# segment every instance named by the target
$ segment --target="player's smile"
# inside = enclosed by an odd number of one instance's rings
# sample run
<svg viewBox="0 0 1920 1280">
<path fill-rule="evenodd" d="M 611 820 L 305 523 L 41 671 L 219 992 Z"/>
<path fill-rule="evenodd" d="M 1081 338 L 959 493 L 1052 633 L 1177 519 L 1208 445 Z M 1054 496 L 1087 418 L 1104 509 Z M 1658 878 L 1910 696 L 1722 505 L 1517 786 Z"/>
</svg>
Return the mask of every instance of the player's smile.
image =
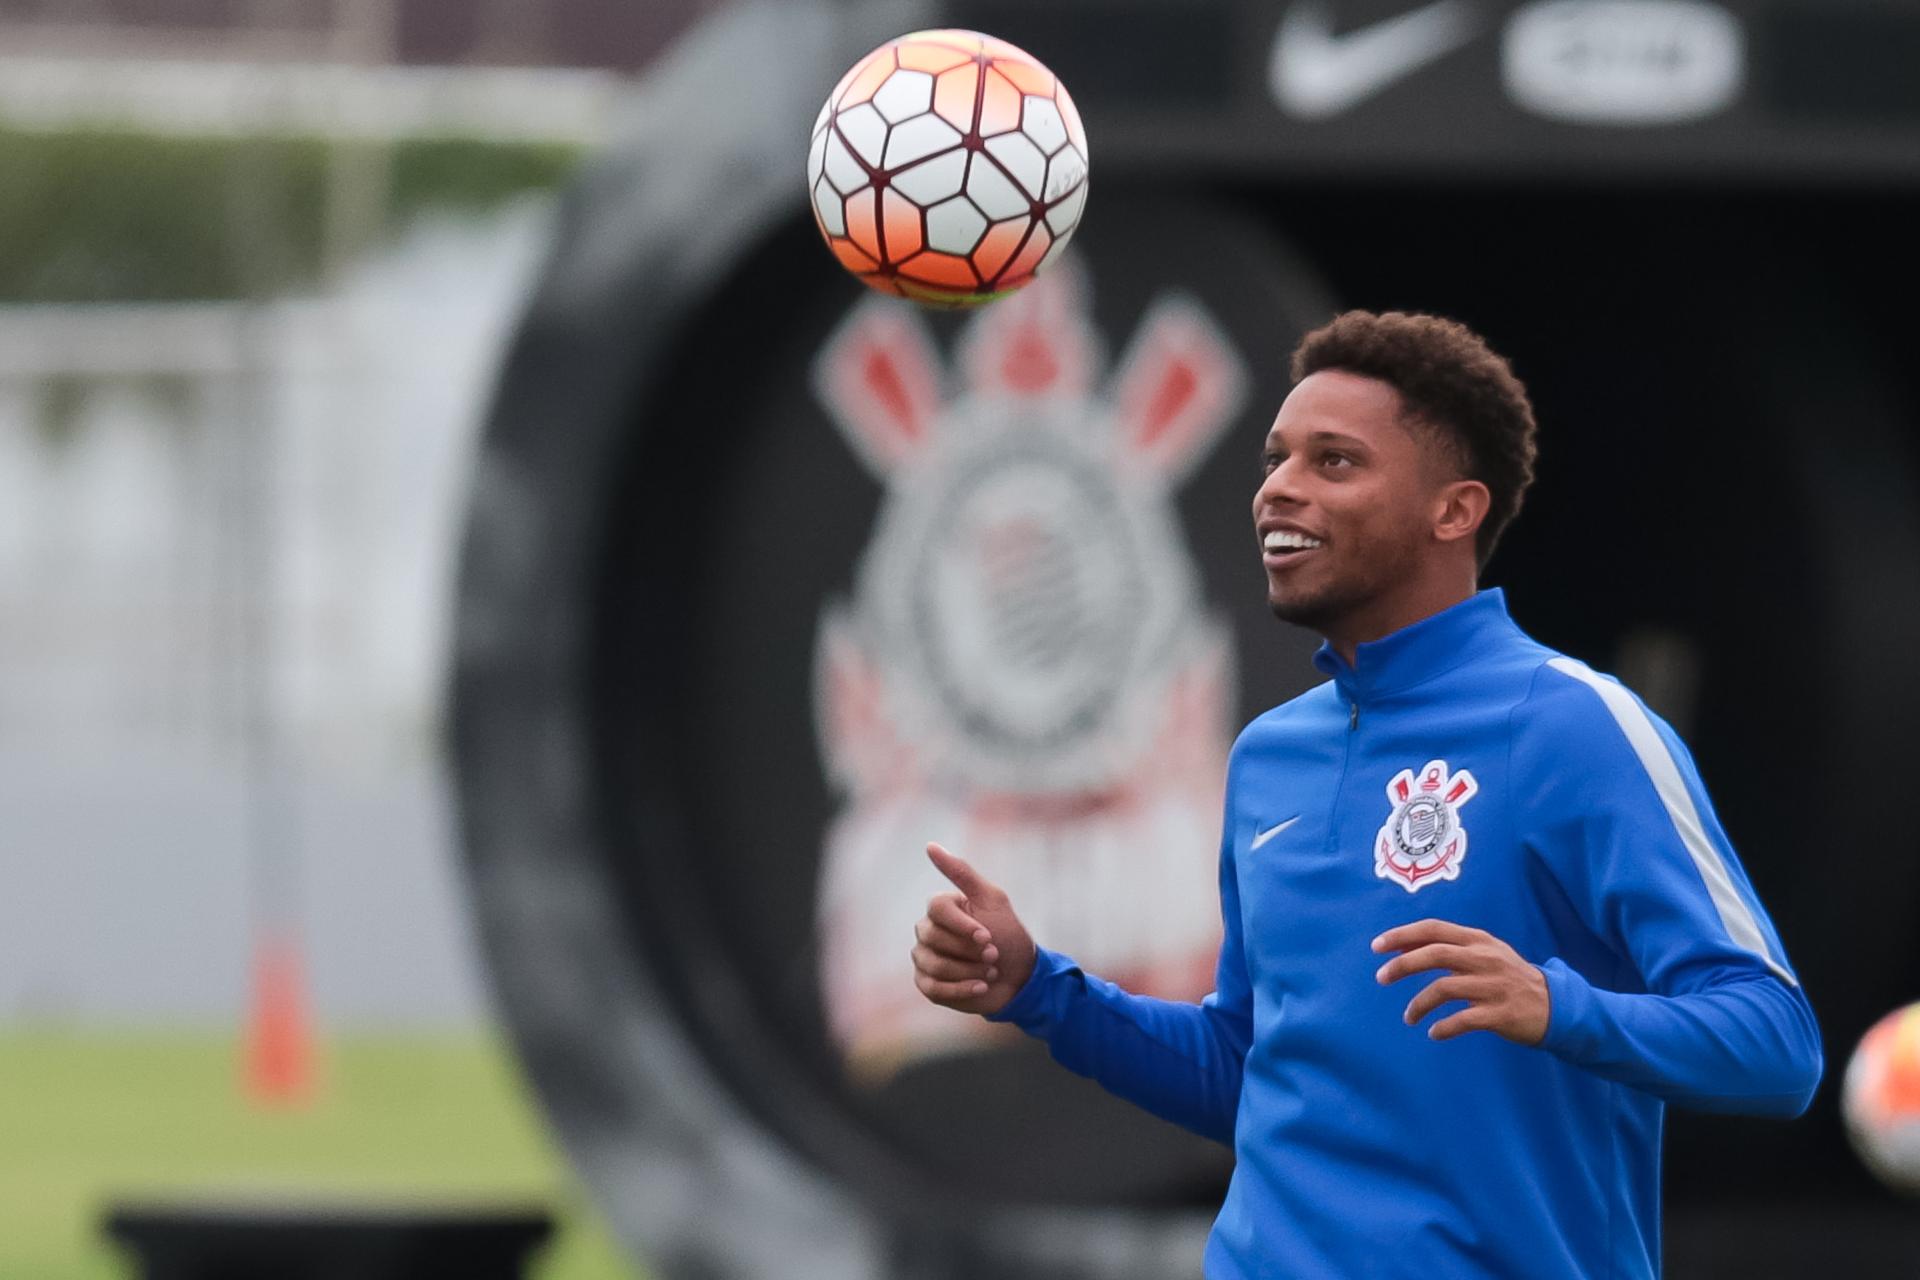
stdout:
<svg viewBox="0 0 1920 1280">
<path fill-rule="evenodd" d="M 1264 564 L 1269 571 L 1292 566 L 1325 546 L 1325 539 L 1293 525 L 1267 521 L 1259 526 Z"/>
</svg>

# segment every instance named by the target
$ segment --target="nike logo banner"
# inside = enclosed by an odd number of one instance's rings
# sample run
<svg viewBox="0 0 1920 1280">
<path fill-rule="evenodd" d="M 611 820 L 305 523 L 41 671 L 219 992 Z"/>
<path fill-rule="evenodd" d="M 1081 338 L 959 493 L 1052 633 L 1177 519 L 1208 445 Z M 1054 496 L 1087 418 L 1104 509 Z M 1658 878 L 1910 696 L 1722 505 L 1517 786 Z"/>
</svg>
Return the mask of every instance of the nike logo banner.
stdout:
<svg viewBox="0 0 1920 1280">
<path fill-rule="evenodd" d="M 1289 8 L 1276 36 L 1269 68 L 1270 87 L 1283 111 L 1297 118 L 1313 120 L 1335 116 L 1470 42 L 1484 29 L 1481 13 L 1470 0 L 1437 0 L 1404 14 L 1336 36 L 1325 0 L 1303 0 Z"/>
<path fill-rule="evenodd" d="M 1250 843 L 1250 850 L 1257 849 L 1300 820 L 1300 815 L 1295 816 L 1258 833 L 1253 838 Z"/>
</svg>

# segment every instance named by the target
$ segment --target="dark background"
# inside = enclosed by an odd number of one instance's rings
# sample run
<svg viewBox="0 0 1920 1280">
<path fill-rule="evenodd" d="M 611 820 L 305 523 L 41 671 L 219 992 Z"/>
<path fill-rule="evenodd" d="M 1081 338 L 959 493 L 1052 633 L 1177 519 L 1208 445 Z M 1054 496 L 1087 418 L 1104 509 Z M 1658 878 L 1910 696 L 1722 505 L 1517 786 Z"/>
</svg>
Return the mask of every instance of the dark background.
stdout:
<svg viewBox="0 0 1920 1280">
<path fill-rule="evenodd" d="M 1684 729 L 1718 809 L 1820 1013 L 1832 1065 L 1812 1117 L 1796 1125 L 1672 1115 L 1672 1201 L 1877 1194 L 1846 1145 L 1836 1111 L 1841 1057 L 1864 1028 L 1920 985 L 1910 918 L 1920 894 L 1912 857 L 1889 856 L 1887 833 L 1901 831 L 1900 706 L 1915 707 L 1913 596 L 1891 595 L 1920 565 L 1912 489 L 1914 376 L 1892 347 L 1905 322 L 1886 273 L 1902 229 L 1899 200 L 1854 194 L 1816 198 L 1664 188 L 1446 191 L 1426 185 L 1363 184 L 1344 190 L 1220 188 L 1206 199 L 1295 246 L 1343 305 L 1444 311 L 1482 330 L 1528 383 L 1542 422 L 1540 477 L 1484 581 L 1507 588 L 1515 619 L 1545 642 L 1612 671 L 1634 632 L 1679 636 L 1698 660 L 1699 682 Z M 830 800 L 813 754 L 810 661 L 821 602 L 844 592 L 877 510 L 878 488 L 824 420 L 805 385 L 805 361 L 843 299 L 823 280 L 816 315 L 744 331 L 726 301 L 713 314 L 729 333 L 684 369 L 685 388 L 727 431 L 672 431 L 674 455 L 634 463 L 633 476 L 705 476 L 662 507 L 657 489 L 614 504 L 629 516 L 610 536 L 613 581 L 653 581 L 663 544 L 679 557 L 689 606 L 678 655 L 626 651 L 628 610 L 657 615 L 659 596 L 622 589 L 610 613 L 608 723 L 634 718 L 647 671 L 678 670 L 674 773 L 699 847 L 724 852 L 633 898 L 643 936 L 683 933 L 708 986 L 727 968 L 767 1033 L 830 1091 L 839 1071 L 820 1024 L 810 891 Z M 1292 335 L 1241 324 L 1238 345 L 1270 343 L 1248 411 L 1183 490 L 1178 509 L 1211 603 L 1232 619 L 1240 660 L 1240 724 L 1319 679 L 1305 661 L 1313 641 L 1269 616 L 1244 531 L 1264 421 L 1285 391 L 1277 375 Z M 968 1092 L 1026 1099 L 1004 1122 L 1065 1162 L 1036 1176 L 1069 1200 L 1129 1186 L 1171 1196 L 1186 1179 L 1139 1176 L 1113 1153 L 1172 1133 L 1056 1070 L 1022 1052 L 1018 1087 L 964 1063 Z M 1011 1137 L 933 1105 L 953 1080 L 940 1077 L 847 1104 L 910 1152 L 963 1175 Z M 1208 257 L 1169 272 L 1245 313 L 1246 261 L 1211 241 Z M 1089 224 L 1082 248 L 1096 264 L 1117 256 L 1138 224 L 1118 211 L 1139 196 L 1108 188 L 1108 220 Z M 1129 333 L 1146 297 L 1101 271 L 1095 288 L 1109 333 Z M 1778 244 L 1850 245 L 1818 271 L 1803 257 L 1754 273 Z M 722 1072 L 760 1060 L 724 1051 L 742 1029 L 710 1027 Z M 726 377 L 741 349 L 763 352 L 757 379 Z M 766 252 L 781 262 L 811 230 L 783 230 Z M 782 814 L 781 838 L 764 835 L 766 814 Z"/>
<path fill-rule="evenodd" d="M 1920 9 L 1834 6 L 1831 26 L 1805 5 L 1730 4 L 1748 29 L 1748 85 L 1731 108 L 1697 122 L 1635 128 L 1537 120 L 1502 97 L 1493 35 L 1325 122 L 1283 119 L 1263 83 L 1278 10 L 1249 3 L 1188 10 L 1130 0 L 1109 5 L 951 4 L 938 20 L 1003 33 L 1055 66 L 1081 103 L 1093 142 L 1094 194 L 1076 245 L 1091 266 L 1097 318 L 1111 346 L 1128 334 L 1150 296 L 1175 285 L 1197 291 L 1255 371 L 1249 409 L 1179 494 L 1179 515 L 1210 604 L 1233 623 L 1242 722 L 1313 682 L 1306 639 L 1267 616 L 1246 529 L 1259 435 L 1285 392 L 1284 361 L 1301 330 L 1346 306 L 1437 311 L 1467 321 L 1513 361 L 1542 421 L 1540 477 L 1486 577 L 1536 637 L 1638 684 L 1679 727 L 1823 1023 L 1828 1074 L 1810 1115 L 1793 1124 L 1669 1114 L 1668 1195 L 1679 1257 L 1695 1276 L 1737 1253 L 1797 1268 L 1769 1222 L 1831 1262 L 1841 1241 L 1896 1240 L 1906 1219 L 1850 1152 L 1838 1112 L 1840 1073 L 1859 1034 L 1919 990 L 1917 837 L 1906 818 L 1906 738 L 1920 707 L 1920 386 L 1913 359 L 1920 135 L 1909 84 L 1857 46 L 1901 47 Z M 873 1094 L 845 1082 L 822 1032 L 811 930 L 818 835 L 831 809 L 813 746 L 810 663 L 821 604 L 846 592 L 880 493 L 823 418 L 805 382 L 811 355 L 859 294 L 815 245 L 798 190 L 783 195 L 777 150 L 738 140 L 737 183 L 768 162 L 766 215 L 672 305 L 637 284 L 696 237 L 697 186 L 673 215 L 627 225 L 639 248 L 602 282 L 568 276 L 569 248 L 613 227 L 674 156 L 633 148 L 576 198 L 553 278 L 509 367 L 491 439 L 568 518 L 581 581 L 539 589 L 580 621 L 562 690 L 579 699 L 594 766 L 590 855 L 618 897 L 610 933 L 642 961 L 656 997 L 733 1099 L 819 1173 L 911 1222 L 934 1200 L 1211 1208 L 1223 1183 L 1219 1153 L 1111 1102 L 1025 1046 L 918 1068 Z M 581 397 L 595 426 L 570 444 L 536 438 L 531 389 L 565 387 L 567 361 L 611 360 L 644 352 L 630 376 Z M 856 5 L 820 85 L 872 42 Z M 1342 30 L 1408 11 L 1401 3 L 1335 5 Z M 468 751 L 485 759 L 491 703 L 476 684 Z M 1908 1242 L 1889 1244 L 1853 1274 L 1901 1274 Z M 697 57 L 661 109 L 700 103 Z M 549 346 L 555 332 L 593 335 L 563 361 Z M 563 1133 L 591 1120 L 556 1103 Z"/>
</svg>

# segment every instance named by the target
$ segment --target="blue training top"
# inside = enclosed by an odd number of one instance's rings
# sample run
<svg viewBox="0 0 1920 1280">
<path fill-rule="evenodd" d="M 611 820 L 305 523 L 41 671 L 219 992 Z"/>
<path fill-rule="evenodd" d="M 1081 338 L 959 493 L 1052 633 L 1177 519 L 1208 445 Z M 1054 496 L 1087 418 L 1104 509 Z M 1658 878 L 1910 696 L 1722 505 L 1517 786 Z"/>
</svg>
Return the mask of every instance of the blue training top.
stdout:
<svg viewBox="0 0 1920 1280">
<path fill-rule="evenodd" d="M 1323 644 L 1314 662 L 1333 679 L 1256 718 L 1238 738 L 1229 761 L 1220 867 L 1224 933 L 1214 992 L 1198 1005 L 1133 996 L 1042 947 L 1033 976 L 997 1016 L 1047 1041 L 1056 1060 L 1161 1117 L 1234 1147 L 1238 1164 L 1204 1254 L 1209 1280 L 1414 1277 L 1625 1278 L 1659 1274 L 1659 1148 L 1664 1103 L 1791 1118 L 1806 1108 L 1823 1070 L 1818 1030 L 1807 1000 L 1714 812 L 1685 745 L 1623 685 L 1533 641 L 1509 619 L 1501 590 L 1493 589 L 1358 649 L 1353 667 Z M 1542 1046 L 1526 1048 L 1484 1031 L 1436 1043 L 1424 1031 L 1459 1003 L 1410 1028 L 1401 1013 L 1431 973 L 1381 987 L 1370 941 L 1386 929 L 1429 917 L 1487 930 L 1544 971 L 1551 1021 Z"/>
</svg>

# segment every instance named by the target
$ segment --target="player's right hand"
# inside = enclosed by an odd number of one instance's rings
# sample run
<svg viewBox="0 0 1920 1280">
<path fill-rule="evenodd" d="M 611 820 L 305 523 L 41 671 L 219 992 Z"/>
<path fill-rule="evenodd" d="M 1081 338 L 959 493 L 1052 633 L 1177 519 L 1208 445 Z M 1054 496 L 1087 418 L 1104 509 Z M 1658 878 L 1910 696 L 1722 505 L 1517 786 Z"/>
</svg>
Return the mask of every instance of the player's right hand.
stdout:
<svg viewBox="0 0 1920 1280">
<path fill-rule="evenodd" d="M 935 842 L 926 847 L 931 862 L 956 888 L 930 898 L 926 914 L 915 925 L 915 944 L 911 952 L 916 986 L 930 1002 L 968 1013 L 993 1014 L 1005 1006 L 1031 976 L 1035 962 L 1035 945 L 1003 890 L 980 875 L 964 860 Z"/>
</svg>

